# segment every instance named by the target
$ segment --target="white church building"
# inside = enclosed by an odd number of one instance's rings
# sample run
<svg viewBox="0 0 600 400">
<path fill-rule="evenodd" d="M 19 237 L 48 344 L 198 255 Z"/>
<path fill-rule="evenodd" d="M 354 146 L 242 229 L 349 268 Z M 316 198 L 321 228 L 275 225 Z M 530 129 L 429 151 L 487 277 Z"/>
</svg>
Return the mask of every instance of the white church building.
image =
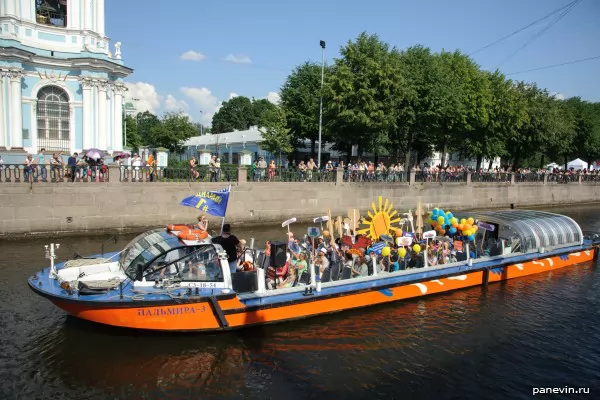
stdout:
<svg viewBox="0 0 600 400">
<path fill-rule="evenodd" d="M 66 154 L 91 148 L 112 152 L 123 150 L 123 96 L 126 89 L 122 80 L 133 71 L 122 62 L 120 43 L 116 42 L 114 56 L 109 49 L 109 39 L 105 33 L 104 0 L 0 0 L 0 154 L 5 158 L 20 158 L 12 162 L 21 162 L 20 157 L 25 152 L 35 154 L 43 147 L 49 153 L 61 151 Z"/>
</svg>

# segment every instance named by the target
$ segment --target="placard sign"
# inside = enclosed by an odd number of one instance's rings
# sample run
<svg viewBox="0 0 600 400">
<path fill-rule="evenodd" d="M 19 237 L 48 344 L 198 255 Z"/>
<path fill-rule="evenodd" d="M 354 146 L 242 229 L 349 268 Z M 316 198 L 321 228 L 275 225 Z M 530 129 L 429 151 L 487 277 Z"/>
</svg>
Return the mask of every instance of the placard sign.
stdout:
<svg viewBox="0 0 600 400">
<path fill-rule="evenodd" d="M 494 225 L 483 222 L 479 222 L 478 221 L 477 226 L 487 231 L 493 232 L 494 230 L 495 232 L 495 227 Z"/>
<path fill-rule="evenodd" d="M 383 242 L 378 242 L 370 247 L 369 252 L 372 251 L 377 255 L 381 255 L 381 252 L 384 247 L 386 247 L 387 243 Z"/>
<path fill-rule="evenodd" d="M 371 240 L 366 237 L 362 236 L 360 236 L 356 242 L 352 247 L 356 249 L 365 249 L 369 247 L 371 243 Z"/>
<path fill-rule="evenodd" d="M 307 235 L 312 238 L 316 238 L 319 237 L 320 233 L 320 229 L 317 227 L 309 227 L 308 230 Z"/>
<path fill-rule="evenodd" d="M 423 238 L 426 239 L 432 239 L 436 236 L 436 232 L 435 230 L 431 230 L 423 233 Z"/>
<path fill-rule="evenodd" d="M 342 243 L 347 245 L 351 247 L 354 245 L 353 241 L 351 236 L 346 235 L 342 237 Z"/>
<path fill-rule="evenodd" d="M 397 242 L 398 246 L 409 246 L 412 244 L 413 240 L 413 238 L 411 237 L 399 237 L 398 239 L 397 237 Z"/>
<path fill-rule="evenodd" d="M 458 252 L 462 252 L 463 250 L 463 242 L 461 241 L 455 240 L 454 243 L 454 250 Z"/>
</svg>

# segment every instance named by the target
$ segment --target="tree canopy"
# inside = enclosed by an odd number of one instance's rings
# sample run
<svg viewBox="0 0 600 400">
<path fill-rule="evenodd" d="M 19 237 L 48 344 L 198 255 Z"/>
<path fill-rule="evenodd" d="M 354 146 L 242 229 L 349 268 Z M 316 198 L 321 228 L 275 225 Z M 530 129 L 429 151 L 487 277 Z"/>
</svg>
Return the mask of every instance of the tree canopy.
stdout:
<svg viewBox="0 0 600 400">
<path fill-rule="evenodd" d="M 126 128 L 126 146 L 137 149 L 141 146 L 165 147 L 174 153 L 179 153 L 183 151 L 182 146 L 185 141 L 191 137 L 199 135 L 198 128 L 195 124 L 190 121 L 188 116 L 180 112 L 166 113 L 160 118 L 148 111 L 133 116 L 125 116 Z"/>
<path fill-rule="evenodd" d="M 253 126 L 258 126 L 264 114 L 268 111 L 277 107 L 266 99 L 252 100 L 247 97 L 241 96 L 236 96 L 223 103 L 220 109 L 214 114 L 212 122 L 212 133 L 220 133 L 231 132 L 235 130 L 246 130 Z"/>
<path fill-rule="evenodd" d="M 458 51 L 433 52 L 425 46 L 414 46 L 401 51 L 388 45 L 377 36 L 364 33 L 341 47 L 339 56 L 330 67 L 325 68 L 323 138 L 334 144 L 335 148 L 350 155 L 352 146 L 358 146 L 360 155 L 363 150 L 375 155 L 387 154 L 397 161 L 403 160 L 407 164 L 421 160 L 435 151 L 442 151 L 445 164 L 445 153 L 457 153 L 463 156 L 476 158 L 478 168 L 484 158 L 502 157 L 504 164 L 514 167 L 543 165 L 545 161 L 556 161 L 562 164 L 566 159 L 579 157 L 588 161 L 600 158 L 600 103 L 587 102 L 577 98 L 560 100 L 535 84 L 510 80 L 499 71 L 484 71 L 468 56 Z M 282 106 L 293 145 L 307 139 L 312 141 L 312 153 L 318 134 L 321 87 L 321 64 L 306 62 L 294 68 L 281 88 Z"/>
</svg>

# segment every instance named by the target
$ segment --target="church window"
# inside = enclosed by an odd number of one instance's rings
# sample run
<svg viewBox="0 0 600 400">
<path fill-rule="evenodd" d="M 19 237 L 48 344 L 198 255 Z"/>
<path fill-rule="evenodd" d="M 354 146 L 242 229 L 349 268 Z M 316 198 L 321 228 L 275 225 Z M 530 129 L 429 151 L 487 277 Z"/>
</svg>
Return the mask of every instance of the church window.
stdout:
<svg viewBox="0 0 600 400">
<path fill-rule="evenodd" d="M 49 151 L 70 151 L 70 113 L 69 102 L 67 94 L 62 88 L 55 86 L 45 86 L 38 92 L 36 113 L 37 115 L 37 128 L 38 148 L 44 148 Z"/>
<path fill-rule="evenodd" d="M 67 27 L 67 0 L 35 0 L 36 8 L 36 20 L 38 23 L 48 25 L 60 27 Z"/>
</svg>

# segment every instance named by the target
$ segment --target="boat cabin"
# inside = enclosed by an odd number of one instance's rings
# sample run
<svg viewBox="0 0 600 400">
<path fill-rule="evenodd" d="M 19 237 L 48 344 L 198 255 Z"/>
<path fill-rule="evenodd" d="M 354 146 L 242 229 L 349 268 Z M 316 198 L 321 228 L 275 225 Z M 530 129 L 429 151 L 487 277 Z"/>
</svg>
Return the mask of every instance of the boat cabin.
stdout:
<svg viewBox="0 0 600 400">
<path fill-rule="evenodd" d="M 483 249 L 486 255 L 509 255 L 513 253 L 522 253 L 543 252 L 559 248 L 579 245 L 583 243 L 584 236 L 580 227 L 574 220 L 566 216 L 542 211 L 526 210 L 493 210 L 468 213 L 478 221 L 479 228 L 476 241 L 479 249 Z M 488 230 L 484 229 L 482 226 L 488 225 Z"/>
<path fill-rule="evenodd" d="M 228 287 L 231 279 L 226 254 L 220 246 L 212 243 L 210 237 L 195 241 L 184 241 L 180 239 L 173 233 L 161 228 L 146 232 L 138 236 L 130 242 L 120 256 L 119 261 L 120 266 L 127 276 L 133 281 L 135 286 L 150 286 L 160 282 L 181 282 L 183 286 L 202 287 Z"/>
</svg>

